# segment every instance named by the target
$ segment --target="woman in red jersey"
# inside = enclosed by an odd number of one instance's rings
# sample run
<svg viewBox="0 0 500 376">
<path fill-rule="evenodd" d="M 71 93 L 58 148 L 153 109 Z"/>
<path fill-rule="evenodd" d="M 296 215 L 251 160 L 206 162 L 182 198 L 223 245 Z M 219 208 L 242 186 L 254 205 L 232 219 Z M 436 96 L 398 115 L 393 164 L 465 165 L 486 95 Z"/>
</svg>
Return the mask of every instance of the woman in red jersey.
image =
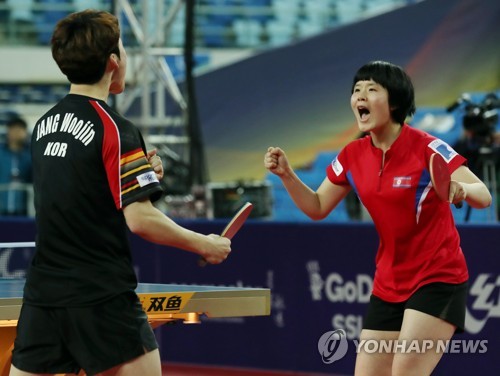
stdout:
<svg viewBox="0 0 500 376">
<path fill-rule="evenodd" d="M 357 357 L 355 375 L 429 375 L 440 360 L 443 351 L 436 351 L 437 341 L 445 341 L 464 328 L 468 273 L 449 203 L 440 200 L 432 188 L 429 170 L 430 155 L 440 153 L 446 161 L 451 175 L 450 194 L 452 204 L 465 200 L 473 208 L 488 208 L 492 199 L 487 187 L 466 167 L 466 160 L 444 142 L 405 123 L 407 117 L 415 112 L 413 83 L 402 67 L 376 60 L 361 67 L 353 78 L 351 106 L 360 131 L 368 135 L 350 143 L 342 149 L 335 160 L 327 167 L 326 178 L 317 190 L 313 191 L 300 180 L 291 167 L 283 150 L 278 147 L 270 147 L 265 155 L 264 166 L 279 177 L 296 205 L 313 220 L 324 219 L 353 188 L 371 216 L 379 234 L 380 241 L 377 253 L 374 285 L 360 340 L 392 341 L 397 344 L 396 351 L 384 353 L 368 353 L 361 347 Z M 416 341 L 427 343 L 426 351 L 404 351 Z"/>
</svg>

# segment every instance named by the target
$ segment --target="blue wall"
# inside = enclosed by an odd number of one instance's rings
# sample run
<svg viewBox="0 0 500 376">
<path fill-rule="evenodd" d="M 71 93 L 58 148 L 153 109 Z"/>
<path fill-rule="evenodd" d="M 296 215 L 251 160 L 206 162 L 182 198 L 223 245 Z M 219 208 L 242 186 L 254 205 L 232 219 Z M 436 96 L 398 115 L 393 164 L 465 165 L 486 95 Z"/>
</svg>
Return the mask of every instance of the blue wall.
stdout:
<svg viewBox="0 0 500 376">
<path fill-rule="evenodd" d="M 204 284 L 255 287 L 270 287 L 272 291 L 272 316 L 232 319 L 203 319 L 202 325 L 169 324 L 156 330 L 164 360 L 170 361 L 283 370 L 353 374 L 355 356 L 354 339 L 359 333 L 370 289 L 378 238 L 374 228 L 369 224 L 351 225 L 327 223 L 270 223 L 255 219 L 248 222 L 233 240 L 233 253 L 223 265 L 198 268 L 195 255 L 177 250 L 150 244 L 134 236 L 132 240 L 136 268 L 141 282 Z M 499 226 L 464 225 L 459 227 L 464 251 L 469 264 L 471 289 L 468 302 L 467 333 L 454 337 L 458 340 L 488 341 L 486 354 L 449 353 L 444 356 L 434 375 L 475 375 L 480 368 L 485 375 L 500 374 L 500 366 L 497 358 L 500 351 L 500 309 Z M 323 333 L 338 328 L 346 329 L 349 347 L 345 357 L 329 365 L 323 363 L 318 351 L 318 341 Z M 33 221 L 0 221 L 0 238 L 2 242 L 33 240 L 35 231 Z M 11 273 L 24 269 L 31 255 L 31 251 L 20 249 L 14 251 L 0 250 L 0 261 L 8 262 L 8 268 L 0 273 Z M 219 233 L 225 225 L 225 221 L 183 221 L 186 227 L 205 233 Z"/>
</svg>

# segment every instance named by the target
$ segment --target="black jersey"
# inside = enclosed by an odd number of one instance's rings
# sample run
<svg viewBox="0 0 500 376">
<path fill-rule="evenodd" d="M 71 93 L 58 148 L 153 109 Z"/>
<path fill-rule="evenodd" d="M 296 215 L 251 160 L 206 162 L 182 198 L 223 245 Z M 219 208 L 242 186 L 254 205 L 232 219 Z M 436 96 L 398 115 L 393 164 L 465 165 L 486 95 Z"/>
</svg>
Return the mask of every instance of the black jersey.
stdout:
<svg viewBox="0 0 500 376">
<path fill-rule="evenodd" d="M 52 306 L 80 306 L 98 303 L 124 291 L 136 288 L 137 281 L 132 265 L 127 228 L 122 208 L 131 203 L 146 198 L 155 199 L 161 195 L 161 185 L 147 160 L 144 142 L 139 130 L 130 122 L 116 112 L 103 101 L 84 96 L 69 94 L 48 112 L 37 122 L 32 135 L 32 152 L 37 233 L 36 242 L 36 251 L 28 272 L 24 295 L 25 301 L 30 304 Z"/>
</svg>

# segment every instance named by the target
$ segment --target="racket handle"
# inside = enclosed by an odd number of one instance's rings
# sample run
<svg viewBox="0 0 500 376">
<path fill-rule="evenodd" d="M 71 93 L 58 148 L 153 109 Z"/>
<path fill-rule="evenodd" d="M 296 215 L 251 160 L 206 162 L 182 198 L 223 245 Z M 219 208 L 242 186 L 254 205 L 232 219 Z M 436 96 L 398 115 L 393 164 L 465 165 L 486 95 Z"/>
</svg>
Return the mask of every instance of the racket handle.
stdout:
<svg viewBox="0 0 500 376">
<path fill-rule="evenodd" d="M 201 267 L 205 267 L 208 263 L 203 257 L 200 257 L 198 260 L 198 266 Z"/>
<path fill-rule="evenodd" d="M 462 208 L 463 204 L 463 202 L 461 201 L 459 202 L 454 204 L 457 209 L 458 209 Z"/>
</svg>

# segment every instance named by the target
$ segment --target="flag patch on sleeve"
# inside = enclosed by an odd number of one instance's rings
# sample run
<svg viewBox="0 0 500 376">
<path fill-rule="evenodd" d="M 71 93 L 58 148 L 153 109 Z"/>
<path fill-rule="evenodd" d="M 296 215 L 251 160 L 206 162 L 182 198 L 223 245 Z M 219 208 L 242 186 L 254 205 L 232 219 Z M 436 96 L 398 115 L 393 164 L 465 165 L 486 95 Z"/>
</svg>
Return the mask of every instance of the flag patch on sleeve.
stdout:
<svg viewBox="0 0 500 376">
<path fill-rule="evenodd" d="M 431 142 L 430 142 L 428 146 L 433 150 L 438 153 L 442 155 L 442 156 L 446 161 L 448 163 L 458 154 L 456 151 L 445 142 L 439 139 L 436 139 Z"/>
<path fill-rule="evenodd" d="M 153 171 L 149 171 L 137 176 L 137 182 L 139 183 L 140 187 L 143 187 L 149 184 L 155 183 L 159 182 L 157 178 L 155 173 Z"/>
<path fill-rule="evenodd" d="M 332 168 L 336 175 L 337 176 L 339 176 L 343 171 L 344 170 L 342 165 L 338 160 L 338 158 L 336 158 L 331 164 Z"/>
</svg>

